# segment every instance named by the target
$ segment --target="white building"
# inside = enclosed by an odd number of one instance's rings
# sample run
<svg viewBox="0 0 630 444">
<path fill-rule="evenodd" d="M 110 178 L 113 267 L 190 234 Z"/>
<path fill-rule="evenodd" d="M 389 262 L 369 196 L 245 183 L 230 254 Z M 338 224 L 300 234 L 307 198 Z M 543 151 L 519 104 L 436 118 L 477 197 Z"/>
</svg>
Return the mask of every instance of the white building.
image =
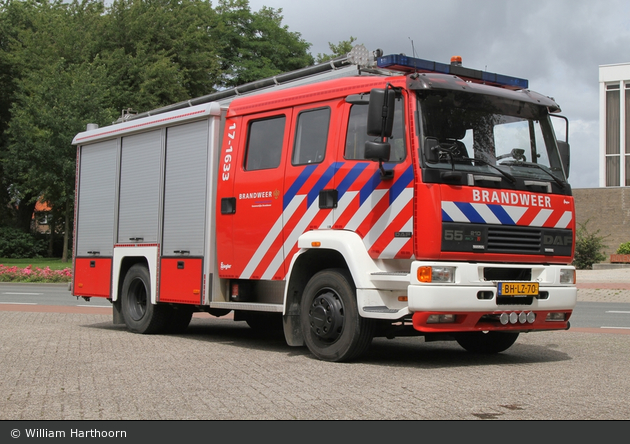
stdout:
<svg viewBox="0 0 630 444">
<path fill-rule="evenodd" d="M 600 187 L 630 186 L 630 62 L 621 64 L 605 65 L 599 66 L 600 102 L 600 140 L 599 144 L 600 150 L 600 171 L 599 175 Z"/>
</svg>

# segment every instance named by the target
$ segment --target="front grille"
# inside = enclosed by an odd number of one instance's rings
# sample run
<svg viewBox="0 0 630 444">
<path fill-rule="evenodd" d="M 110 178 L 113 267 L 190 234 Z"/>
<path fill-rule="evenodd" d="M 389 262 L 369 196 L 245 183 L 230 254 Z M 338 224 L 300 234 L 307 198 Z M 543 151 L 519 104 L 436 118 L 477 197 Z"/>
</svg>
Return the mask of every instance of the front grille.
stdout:
<svg viewBox="0 0 630 444">
<path fill-rule="evenodd" d="M 541 252 L 542 237 L 542 233 L 541 229 L 509 226 L 489 226 L 488 230 L 487 247 L 487 252 L 500 253 L 511 253 L 534 254 Z"/>
<path fill-rule="evenodd" d="M 572 251 L 573 241 L 573 232 L 569 229 L 507 225 L 481 224 L 469 224 L 453 222 L 443 222 L 442 235 L 442 251 L 456 252 L 485 253 L 523 255 L 570 256 Z"/>
</svg>

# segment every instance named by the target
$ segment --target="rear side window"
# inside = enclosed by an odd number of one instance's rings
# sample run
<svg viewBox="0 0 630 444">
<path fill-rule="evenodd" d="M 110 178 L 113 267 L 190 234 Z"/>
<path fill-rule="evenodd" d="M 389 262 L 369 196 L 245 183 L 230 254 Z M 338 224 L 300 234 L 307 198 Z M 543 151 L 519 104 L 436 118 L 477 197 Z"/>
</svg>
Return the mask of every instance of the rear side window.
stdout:
<svg viewBox="0 0 630 444">
<path fill-rule="evenodd" d="M 292 158 L 292 165 L 301 165 L 319 163 L 324 160 L 328 135 L 330 116 L 331 112 L 329 108 L 323 108 L 321 109 L 309 110 L 299 114 L 296 126 L 296 132 Z"/>
<path fill-rule="evenodd" d="M 283 115 L 281 116 L 251 122 L 249 127 L 245 166 L 245 171 L 251 171 L 276 168 L 281 164 L 282 147 L 284 136 L 286 117 Z"/>
</svg>

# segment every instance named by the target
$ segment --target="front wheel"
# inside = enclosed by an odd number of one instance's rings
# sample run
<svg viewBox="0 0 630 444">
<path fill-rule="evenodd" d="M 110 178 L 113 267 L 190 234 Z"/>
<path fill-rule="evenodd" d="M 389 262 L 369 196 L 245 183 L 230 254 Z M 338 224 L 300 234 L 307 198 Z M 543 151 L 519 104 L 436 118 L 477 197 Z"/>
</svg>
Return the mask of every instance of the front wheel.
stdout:
<svg viewBox="0 0 630 444">
<path fill-rule="evenodd" d="M 472 332 L 460 333 L 455 336 L 456 342 L 466 350 L 473 353 L 490 354 L 498 353 L 506 350 L 514 344 L 520 333 L 510 332 L 499 332 L 493 331 L 485 332 L 479 331 L 481 332 Z"/>
<path fill-rule="evenodd" d="M 374 321 L 359 317 L 356 296 L 356 291 L 351 278 L 345 270 L 335 269 L 321 271 L 311 278 L 305 288 L 301 303 L 301 326 L 304 340 L 311 353 L 321 360 L 339 362 L 357 358 L 369 348 L 374 335 Z"/>
</svg>

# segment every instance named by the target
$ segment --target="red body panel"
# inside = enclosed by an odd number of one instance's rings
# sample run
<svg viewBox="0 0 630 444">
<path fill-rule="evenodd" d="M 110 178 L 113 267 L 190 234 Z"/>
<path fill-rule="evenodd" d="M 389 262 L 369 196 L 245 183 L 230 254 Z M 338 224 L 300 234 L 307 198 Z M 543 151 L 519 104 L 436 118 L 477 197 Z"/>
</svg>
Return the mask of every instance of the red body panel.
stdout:
<svg viewBox="0 0 630 444">
<path fill-rule="evenodd" d="M 74 287 L 73 294 L 78 296 L 95 297 L 110 297 L 110 291 L 112 267 L 112 258 L 75 258 L 74 275 L 73 279 Z"/>
<path fill-rule="evenodd" d="M 202 295 L 202 258 L 162 258 L 160 267 L 159 292 L 159 302 L 168 302 L 190 304 L 200 304 Z"/>
<path fill-rule="evenodd" d="M 323 84 L 300 87 L 288 96 L 286 92 L 270 93 L 265 100 L 249 97 L 235 100 L 229 109 L 224 140 L 220 157 L 217 208 L 217 254 L 220 278 L 280 280 L 285 278 L 292 256 L 297 250 L 297 238 L 306 231 L 316 229 L 341 229 L 357 232 L 363 239 L 369 253 L 374 259 L 411 258 L 413 254 L 413 176 L 411 142 L 407 137 L 407 156 L 403 162 L 387 166 L 394 171 L 394 179 L 382 180 L 377 162 L 344 159 L 344 150 L 350 105 L 345 99 L 347 95 L 368 92 L 373 88 L 386 86 L 384 80 L 355 78 L 338 80 L 327 84 L 335 86 L 328 88 Z M 286 116 L 283 152 L 280 167 L 249 172 L 244 169 L 249 123 L 280 115 Z M 297 120 L 301 112 L 326 107 L 331 113 L 325 156 L 321 162 L 294 166 L 291 155 L 296 138 Z M 319 193 L 333 190 L 338 193 L 338 204 L 333 208 L 319 208 Z M 232 198 L 236 203 L 235 214 L 221 214 L 221 199 Z M 242 117 L 237 116 L 238 112 L 248 113 Z"/>
<path fill-rule="evenodd" d="M 521 191 L 484 189 L 479 187 L 442 185 L 417 183 L 416 188 L 418 199 L 418 212 L 416 233 L 423 233 L 417 237 L 416 253 L 417 259 L 436 260 L 541 263 L 556 263 L 563 264 L 570 263 L 572 258 L 568 256 L 499 254 L 490 253 L 441 252 L 441 231 L 443 222 L 452 220 L 464 223 L 506 224 L 527 227 L 562 228 L 570 229 L 575 234 L 574 200 L 572 196 L 550 195 Z M 471 220 L 471 216 L 459 212 L 457 217 L 449 209 L 464 205 L 473 209 L 475 219 Z M 505 215 L 505 219 L 499 220 L 489 208 L 498 206 Z"/>
</svg>

